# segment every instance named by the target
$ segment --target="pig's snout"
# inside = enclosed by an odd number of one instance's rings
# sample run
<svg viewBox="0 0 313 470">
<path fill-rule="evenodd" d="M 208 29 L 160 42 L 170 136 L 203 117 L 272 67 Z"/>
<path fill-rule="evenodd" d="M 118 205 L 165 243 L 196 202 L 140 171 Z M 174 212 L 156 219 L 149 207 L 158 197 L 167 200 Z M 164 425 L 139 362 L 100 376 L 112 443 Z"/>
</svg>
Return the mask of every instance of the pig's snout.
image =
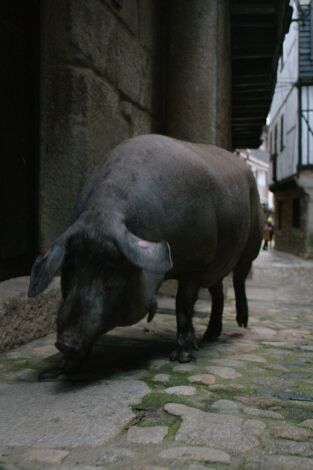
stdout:
<svg viewBox="0 0 313 470">
<path fill-rule="evenodd" d="M 65 339 L 63 340 L 58 340 L 55 344 L 56 347 L 64 356 L 69 357 L 76 357 L 81 355 L 81 346 L 78 341 L 74 340 Z"/>
</svg>

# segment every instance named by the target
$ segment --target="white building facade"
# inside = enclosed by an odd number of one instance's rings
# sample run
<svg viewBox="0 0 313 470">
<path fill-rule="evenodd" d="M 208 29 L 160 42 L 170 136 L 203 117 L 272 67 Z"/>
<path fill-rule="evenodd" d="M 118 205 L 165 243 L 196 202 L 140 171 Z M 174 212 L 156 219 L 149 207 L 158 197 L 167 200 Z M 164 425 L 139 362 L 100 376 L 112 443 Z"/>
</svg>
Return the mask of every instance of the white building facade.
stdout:
<svg viewBox="0 0 313 470">
<path fill-rule="evenodd" d="M 237 151 L 237 153 L 241 159 L 245 161 L 250 168 L 256 180 L 258 190 L 261 204 L 263 208 L 265 216 L 272 214 L 274 207 L 273 197 L 273 193 L 269 191 L 269 185 L 271 182 L 271 171 L 270 164 L 269 155 L 264 147 L 260 147 L 259 149 L 241 149 Z"/>
<path fill-rule="evenodd" d="M 275 196 L 275 209 L 276 217 L 275 226 L 276 248 L 305 257 L 313 257 L 313 0 L 291 0 L 291 4 L 294 10 L 293 17 L 293 22 L 283 44 L 282 52 L 278 68 L 277 81 L 270 112 L 269 141 L 269 151 L 271 156 L 272 174 L 272 183 L 270 187 Z"/>
</svg>

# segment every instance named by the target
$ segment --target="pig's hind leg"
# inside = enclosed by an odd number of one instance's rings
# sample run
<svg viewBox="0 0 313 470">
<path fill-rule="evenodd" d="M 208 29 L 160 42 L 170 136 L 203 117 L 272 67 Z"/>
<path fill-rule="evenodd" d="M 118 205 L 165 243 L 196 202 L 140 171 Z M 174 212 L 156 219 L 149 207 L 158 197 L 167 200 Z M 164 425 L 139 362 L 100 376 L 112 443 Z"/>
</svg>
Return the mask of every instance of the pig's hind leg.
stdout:
<svg viewBox="0 0 313 470">
<path fill-rule="evenodd" d="M 194 305 L 197 299 L 198 292 L 200 287 L 200 280 L 197 278 L 185 278 L 178 281 L 178 289 L 176 299 L 176 309 L 177 331 L 177 335 L 176 348 L 173 352 L 170 359 L 173 360 L 177 360 L 182 363 L 191 361 L 193 359 L 192 354 L 192 349 L 198 349 L 195 339 L 192 321 Z"/>
<path fill-rule="evenodd" d="M 251 268 L 251 262 L 244 261 L 238 264 L 235 268 L 233 272 L 233 284 L 235 293 L 236 303 L 236 319 L 237 323 L 240 327 L 244 326 L 246 328 L 248 324 L 248 305 L 246 295 L 245 285 L 245 281 L 248 275 Z"/>
<path fill-rule="evenodd" d="M 222 319 L 224 304 L 224 300 L 223 285 L 222 280 L 209 288 L 212 303 L 210 319 L 208 327 L 203 337 L 203 341 L 215 341 L 220 335 L 222 331 Z"/>
</svg>

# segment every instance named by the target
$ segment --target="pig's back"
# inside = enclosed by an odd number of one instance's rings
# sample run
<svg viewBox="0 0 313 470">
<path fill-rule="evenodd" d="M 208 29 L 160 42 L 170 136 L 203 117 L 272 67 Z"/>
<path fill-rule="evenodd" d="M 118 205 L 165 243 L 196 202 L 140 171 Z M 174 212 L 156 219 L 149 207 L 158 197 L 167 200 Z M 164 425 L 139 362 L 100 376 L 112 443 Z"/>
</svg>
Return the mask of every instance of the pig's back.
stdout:
<svg viewBox="0 0 313 470">
<path fill-rule="evenodd" d="M 167 137 L 155 135 L 146 135 L 129 139 L 112 150 L 104 161 L 97 169 L 83 191 L 80 203 L 80 211 L 92 206 L 121 213 L 129 229 L 138 236 L 153 241 L 167 240 L 170 244 L 175 267 L 179 270 L 181 264 L 193 265 L 196 269 L 202 264 L 207 266 L 220 252 L 227 256 L 237 257 L 245 245 L 249 230 L 251 206 L 251 191 L 253 194 L 253 177 L 244 163 L 231 153 L 210 145 L 191 144 Z"/>
</svg>

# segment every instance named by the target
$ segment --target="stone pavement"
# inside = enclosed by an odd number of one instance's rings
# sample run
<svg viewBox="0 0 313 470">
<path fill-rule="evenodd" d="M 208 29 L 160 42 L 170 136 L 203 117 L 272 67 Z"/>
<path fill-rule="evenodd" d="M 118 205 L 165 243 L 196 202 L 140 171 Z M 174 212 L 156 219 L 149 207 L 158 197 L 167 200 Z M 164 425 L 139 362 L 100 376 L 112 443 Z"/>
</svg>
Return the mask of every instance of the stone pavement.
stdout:
<svg viewBox="0 0 313 470">
<path fill-rule="evenodd" d="M 167 359 L 174 345 L 175 333 L 175 318 L 171 313 L 174 300 L 164 297 L 159 300 L 159 313 L 150 325 L 144 322 L 126 329 L 118 329 L 101 339 L 79 375 L 48 382 L 38 382 L 37 375 L 41 369 L 58 364 L 59 356 L 54 348 L 54 334 L 0 355 L 0 469 L 50 470 L 70 470 L 123 469 L 154 470 L 177 469 L 195 470 L 216 469 L 275 470 L 313 469 L 313 324 L 312 307 L 313 263 L 284 254 L 263 251 L 254 266 L 252 278 L 247 282 L 250 311 L 249 329 L 241 331 L 235 323 L 234 298 L 230 288 L 225 308 L 224 330 L 219 342 L 201 346 L 194 362 L 187 364 L 170 363 Z M 196 305 L 195 326 L 199 342 L 206 327 L 209 303 L 201 299 Z"/>
</svg>

